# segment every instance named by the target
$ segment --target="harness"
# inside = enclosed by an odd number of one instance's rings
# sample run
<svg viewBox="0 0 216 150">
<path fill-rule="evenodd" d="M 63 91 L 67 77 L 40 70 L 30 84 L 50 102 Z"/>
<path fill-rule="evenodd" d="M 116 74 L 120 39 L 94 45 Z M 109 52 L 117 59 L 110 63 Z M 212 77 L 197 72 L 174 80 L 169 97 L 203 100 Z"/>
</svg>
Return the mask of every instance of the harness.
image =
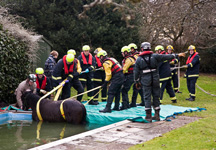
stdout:
<svg viewBox="0 0 216 150">
<path fill-rule="evenodd" d="M 98 68 L 102 67 L 102 64 L 99 58 L 95 55 L 95 57 L 97 64 Z"/>
<path fill-rule="evenodd" d="M 72 64 L 72 66 L 71 64 L 69 69 L 68 71 L 68 66 L 66 62 L 66 54 L 63 58 L 64 68 L 65 74 L 68 74 L 73 72 L 74 66 L 74 60 Z"/>
<path fill-rule="evenodd" d="M 195 54 L 191 57 L 189 56 L 186 62 L 186 64 L 187 64 L 191 63 L 195 56 L 198 55 L 198 52 L 194 53 Z"/>
<path fill-rule="evenodd" d="M 88 65 L 86 64 L 92 65 L 92 62 L 93 58 L 92 60 L 92 55 L 93 54 L 89 53 L 89 59 L 87 63 L 87 60 L 83 52 L 81 52 L 81 55 L 83 60 L 83 64 Z"/>
</svg>

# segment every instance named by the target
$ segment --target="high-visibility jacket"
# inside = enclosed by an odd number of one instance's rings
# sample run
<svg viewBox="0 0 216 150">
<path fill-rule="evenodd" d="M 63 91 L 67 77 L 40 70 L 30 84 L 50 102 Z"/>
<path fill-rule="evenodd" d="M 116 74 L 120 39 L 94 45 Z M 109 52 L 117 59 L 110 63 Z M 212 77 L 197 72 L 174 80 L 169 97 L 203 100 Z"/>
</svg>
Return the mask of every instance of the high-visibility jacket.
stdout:
<svg viewBox="0 0 216 150">
<path fill-rule="evenodd" d="M 77 63 L 76 59 L 72 62 L 73 63 L 68 65 L 66 62 L 66 55 L 62 58 L 64 59 L 59 60 L 55 67 L 55 70 L 54 68 L 52 79 L 53 79 L 59 83 L 66 78 L 69 78 L 67 79 L 72 80 L 74 74 L 77 73 Z"/>
<path fill-rule="evenodd" d="M 105 81 L 110 81 L 113 75 L 114 76 L 117 72 L 122 71 L 122 67 L 121 66 L 117 60 L 113 58 L 107 58 L 103 60 L 103 64 L 102 62 L 106 75 Z"/>
<path fill-rule="evenodd" d="M 132 74 L 133 72 L 133 70 L 136 58 L 134 56 L 130 55 L 128 56 L 127 56 L 123 59 L 122 63 L 123 69 L 123 73 L 126 74 Z"/>
<path fill-rule="evenodd" d="M 159 64 L 159 71 L 160 81 L 170 80 L 169 79 L 171 78 L 171 74 L 170 65 L 168 60 L 166 60 L 162 62 Z M 163 51 L 159 54 L 163 54 L 165 55 L 168 54 L 164 51 Z"/>
<path fill-rule="evenodd" d="M 38 76 L 39 75 L 35 74 L 37 77 L 36 81 L 37 87 L 37 89 L 45 89 L 46 88 L 47 78 L 44 74 L 42 79 L 41 86 L 39 82 Z"/>
<path fill-rule="evenodd" d="M 185 77 L 190 77 L 188 78 L 193 77 L 198 77 L 199 75 L 200 59 L 200 57 L 196 51 L 195 53 L 194 53 L 188 57 L 186 64 L 187 66 L 188 64 L 187 72 L 186 70 Z"/>
</svg>

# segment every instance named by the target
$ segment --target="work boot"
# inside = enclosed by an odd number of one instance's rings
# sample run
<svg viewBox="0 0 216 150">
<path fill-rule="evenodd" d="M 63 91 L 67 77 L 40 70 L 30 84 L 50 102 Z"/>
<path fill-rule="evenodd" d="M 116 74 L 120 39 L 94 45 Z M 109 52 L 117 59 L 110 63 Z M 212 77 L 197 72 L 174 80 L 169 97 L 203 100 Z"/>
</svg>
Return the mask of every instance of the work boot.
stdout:
<svg viewBox="0 0 216 150">
<path fill-rule="evenodd" d="M 94 102 L 98 105 L 99 104 L 98 100 L 94 100 Z"/>
<path fill-rule="evenodd" d="M 137 105 L 133 103 L 132 104 L 131 102 L 130 107 L 137 107 Z"/>
<path fill-rule="evenodd" d="M 190 97 L 188 100 L 191 101 L 195 101 L 195 98 Z"/>
<path fill-rule="evenodd" d="M 152 116 L 151 109 L 147 110 L 146 111 L 146 115 L 145 120 L 149 121 L 147 122 L 152 122 Z"/>
<path fill-rule="evenodd" d="M 92 100 L 87 104 L 92 105 L 99 105 L 96 103 Z"/>
<path fill-rule="evenodd" d="M 138 106 L 145 106 L 145 104 L 146 103 L 142 102 L 138 104 L 136 105 Z"/>
<path fill-rule="evenodd" d="M 160 109 L 158 109 L 156 110 L 155 111 L 154 117 L 152 117 L 152 120 L 160 121 L 160 113 L 159 115 Z"/>
<path fill-rule="evenodd" d="M 189 100 L 191 98 L 187 98 L 184 100 Z"/>
<path fill-rule="evenodd" d="M 113 106 L 115 107 L 111 110 L 120 111 L 119 107 L 115 106 Z"/>
<path fill-rule="evenodd" d="M 111 108 L 106 106 L 105 109 L 101 110 L 99 110 L 99 112 L 104 113 L 111 113 Z"/>
<path fill-rule="evenodd" d="M 177 100 L 172 100 L 171 99 L 172 103 L 177 103 Z"/>
</svg>

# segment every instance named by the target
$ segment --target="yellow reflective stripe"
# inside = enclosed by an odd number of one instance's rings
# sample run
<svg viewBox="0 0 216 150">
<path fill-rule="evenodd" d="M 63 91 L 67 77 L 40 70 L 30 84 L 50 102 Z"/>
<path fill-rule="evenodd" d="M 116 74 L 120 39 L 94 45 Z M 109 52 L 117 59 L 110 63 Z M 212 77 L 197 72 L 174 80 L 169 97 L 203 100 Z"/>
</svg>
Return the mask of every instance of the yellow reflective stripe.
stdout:
<svg viewBox="0 0 216 150">
<path fill-rule="evenodd" d="M 174 88 L 174 90 L 178 90 L 178 88 Z"/>
<path fill-rule="evenodd" d="M 90 80 L 95 81 L 102 82 L 102 79 L 91 78 L 93 79 Z"/>
<path fill-rule="evenodd" d="M 169 61 L 167 60 L 163 61 L 165 62 Z"/>
<path fill-rule="evenodd" d="M 188 64 L 192 66 L 190 67 L 193 67 L 192 63 L 190 63 Z"/>
<path fill-rule="evenodd" d="M 62 79 L 62 77 L 56 77 L 52 76 L 52 79 L 57 80 Z"/>
<path fill-rule="evenodd" d="M 186 77 L 186 74 L 184 74 L 184 77 Z"/>
<path fill-rule="evenodd" d="M 79 78 L 80 81 L 87 81 L 87 80 L 83 78 Z"/>
<path fill-rule="evenodd" d="M 178 59 L 176 59 L 176 63 L 178 63 Z"/>
<path fill-rule="evenodd" d="M 100 99 L 104 100 L 102 99 L 107 99 L 107 97 L 103 97 Z"/>
<path fill-rule="evenodd" d="M 176 97 L 170 97 L 170 100 L 176 100 Z"/>
<path fill-rule="evenodd" d="M 162 84 L 161 82 L 160 85 L 160 89 L 162 85 Z"/>
<path fill-rule="evenodd" d="M 61 102 L 63 103 L 60 104 L 60 111 L 62 116 L 66 121 L 65 114 L 63 108 L 63 104 L 65 100 Z"/>
<path fill-rule="evenodd" d="M 70 74 L 69 77 L 73 78 L 73 75 Z"/>
<path fill-rule="evenodd" d="M 92 96 L 88 96 L 88 100 L 92 99 L 94 97 Z"/>
<path fill-rule="evenodd" d="M 160 81 L 163 81 L 168 80 L 172 77 L 169 77 L 165 78 L 161 78 Z"/>
<path fill-rule="evenodd" d="M 93 69 L 94 69 L 94 66 L 89 66 Z"/>
<path fill-rule="evenodd" d="M 199 77 L 199 74 L 194 74 L 196 75 L 188 75 L 188 77 Z"/>
<path fill-rule="evenodd" d="M 191 94 L 191 96 L 197 96 L 195 94 Z"/>
</svg>

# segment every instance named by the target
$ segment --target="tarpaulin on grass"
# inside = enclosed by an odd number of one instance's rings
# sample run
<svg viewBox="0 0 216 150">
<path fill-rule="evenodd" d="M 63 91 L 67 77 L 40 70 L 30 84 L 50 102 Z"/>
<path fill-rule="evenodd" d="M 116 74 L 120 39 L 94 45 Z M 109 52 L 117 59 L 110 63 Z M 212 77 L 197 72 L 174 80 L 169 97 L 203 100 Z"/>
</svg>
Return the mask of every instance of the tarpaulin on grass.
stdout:
<svg viewBox="0 0 216 150">
<path fill-rule="evenodd" d="M 100 113 L 99 110 L 104 109 L 106 104 L 106 102 L 100 102 L 100 104 L 98 105 L 86 105 L 87 113 L 87 121 L 91 124 L 110 124 L 125 120 L 127 119 L 136 122 L 149 122 L 144 119 L 146 115 L 145 111 L 145 107 L 139 106 L 131 108 L 126 110 L 118 111 L 112 111 L 112 113 Z M 188 112 L 198 111 L 205 110 L 204 108 L 196 108 L 186 107 L 171 105 L 161 105 L 160 118 L 162 120 L 168 120 L 170 116 L 171 117 L 175 117 L 175 115 L 176 115 Z M 152 111 L 152 115 L 154 115 L 154 111 Z"/>
</svg>

